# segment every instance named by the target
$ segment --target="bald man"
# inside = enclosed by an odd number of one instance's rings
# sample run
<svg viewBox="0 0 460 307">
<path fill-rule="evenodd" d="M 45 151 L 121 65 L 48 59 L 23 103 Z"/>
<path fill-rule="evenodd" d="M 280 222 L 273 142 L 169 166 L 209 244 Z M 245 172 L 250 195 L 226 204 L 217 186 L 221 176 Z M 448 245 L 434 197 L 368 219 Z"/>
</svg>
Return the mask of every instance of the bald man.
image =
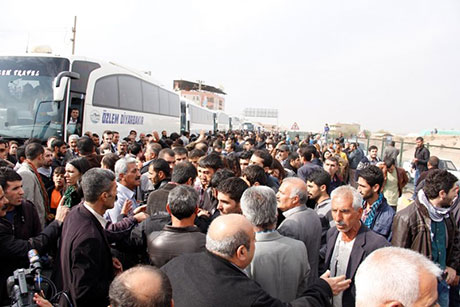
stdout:
<svg viewBox="0 0 460 307">
<path fill-rule="evenodd" d="M 141 307 L 156 306 L 174 306 L 172 299 L 172 289 L 168 278 L 163 272 L 152 266 L 137 266 L 126 271 L 116 277 L 110 286 L 109 295 L 111 307 L 137 306 Z"/>
<path fill-rule="evenodd" d="M 307 207 L 306 204 L 308 198 L 307 185 L 301 178 L 290 177 L 284 179 L 276 195 L 277 197 L 278 208 L 282 211 L 285 218 L 283 222 L 278 226 L 278 231 L 281 235 L 302 241 L 304 243 L 307 250 L 309 263 L 311 268 L 309 284 L 314 283 L 318 277 L 319 257 L 319 252 L 321 244 L 321 240 L 322 230 L 321 221 L 317 213 L 312 209 Z"/>
<path fill-rule="evenodd" d="M 172 285 L 174 303 L 176 307 L 186 306 L 191 307 L 222 306 L 291 306 L 290 303 L 284 303 L 277 299 L 272 297 L 262 289 L 258 283 L 250 279 L 243 271 L 252 261 L 255 250 L 255 235 L 252 225 L 244 216 L 237 214 L 228 214 L 216 218 L 210 225 L 206 239 L 206 252 L 182 255 L 173 259 L 160 269 L 168 275 Z M 291 303 L 306 306 L 329 306 L 333 293 L 339 293 L 349 286 L 350 280 L 345 280 L 344 276 L 329 278 L 324 276 L 302 293 L 300 298 Z"/>
</svg>

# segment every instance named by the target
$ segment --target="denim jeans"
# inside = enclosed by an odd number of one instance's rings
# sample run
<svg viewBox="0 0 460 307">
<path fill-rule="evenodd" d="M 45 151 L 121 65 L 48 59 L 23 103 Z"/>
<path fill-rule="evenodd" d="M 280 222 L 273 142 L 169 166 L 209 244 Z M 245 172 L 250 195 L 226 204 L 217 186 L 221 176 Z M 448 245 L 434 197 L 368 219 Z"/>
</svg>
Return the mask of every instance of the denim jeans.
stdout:
<svg viewBox="0 0 460 307">
<path fill-rule="evenodd" d="M 416 169 L 414 177 L 414 191 L 412 199 L 415 200 L 417 196 L 416 194 L 416 190 L 419 179 L 421 173 L 419 169 Z"/>
<path fill-rule="evenodd" d="M 440 281 L 438 281 L 438 303 L 440 306 L 441 307 L 449 307 L 449 286 L 444 279 Z"/>
</svg>

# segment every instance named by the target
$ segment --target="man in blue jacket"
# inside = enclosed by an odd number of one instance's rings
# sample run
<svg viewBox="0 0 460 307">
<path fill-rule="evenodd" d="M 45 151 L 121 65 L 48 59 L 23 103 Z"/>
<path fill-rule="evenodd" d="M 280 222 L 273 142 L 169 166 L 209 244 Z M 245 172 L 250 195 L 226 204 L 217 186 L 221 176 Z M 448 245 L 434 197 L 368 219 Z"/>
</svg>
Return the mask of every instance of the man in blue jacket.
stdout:
<svg viewBox="0 0 460 307">
<path fill-rule="evenodd" d="M 391 240 L 391 231 L 393 219 L 395 212 L 388 204 L 384 196 L 383 197 L 382 187 L 384 179 L 383 173 L 379 167 L 372 165 L 370 165 L 359 172 L 357 184 L 358 184 L 358 190 L 363 198 L 363 214 L 361 220 L 364 225 L 375 232 L 383 236 L 388 240 Z"/>
</svg>

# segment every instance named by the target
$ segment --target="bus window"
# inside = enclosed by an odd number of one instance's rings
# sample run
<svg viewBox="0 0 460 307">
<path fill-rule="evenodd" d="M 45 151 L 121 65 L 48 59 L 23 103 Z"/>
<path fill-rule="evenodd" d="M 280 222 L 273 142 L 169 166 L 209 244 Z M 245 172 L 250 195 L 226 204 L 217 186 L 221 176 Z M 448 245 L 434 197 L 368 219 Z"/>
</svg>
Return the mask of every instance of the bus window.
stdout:
<svg viewBox="0 0 460 307">
<path fill-rule="evenodd" d="M 168 91 L 165 90 L 160 88 L 159 92 L 160 94 L 160 114 L 165 115 L 169 115 L 169 106 Z"/>
<path fill-rule="evenodd" d="M 169 106 L 170 104 L 169 115 L 171 116 L 178 117 L 180 114 L 180 99 L 178 95 L 177 94 L 169 93 Z"/>
<path fill-rule="evenodd" d="M 141 82 L 139 79 L 129 76 L 125 76 L 121 75 L 117 78 L 119 78 L 119 86 L 120 104 L 120 108 L 130 110 L 142 112 L 142 101 Z"/>
<path fill-rule="evenodd" d="M 94 92 L 93 104 L 96 106 L 115 108 L 118 108 L 119 105 L 118 86 L 117 76 L 110 76 L 108 77 L 102 78 L 96 81 Z"/>
<path fill-rule="evenodd" d="M 159 92 L 159 88 L 155 85 L 150 84 L 146 82 L 142 82 L 143 100 L 143 106 L 144 112 L 146 112 L 158 114 L 160 113 Z"/>
</svg>

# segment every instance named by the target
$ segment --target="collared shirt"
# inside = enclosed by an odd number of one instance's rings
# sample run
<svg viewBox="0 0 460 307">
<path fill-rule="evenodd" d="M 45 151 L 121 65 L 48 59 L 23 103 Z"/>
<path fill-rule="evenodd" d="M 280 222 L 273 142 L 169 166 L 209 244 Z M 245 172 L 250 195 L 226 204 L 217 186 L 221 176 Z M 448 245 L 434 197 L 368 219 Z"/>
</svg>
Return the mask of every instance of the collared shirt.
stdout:
<svg viewBox="0 0 460 307">
<path fill-rule="evenodd" d="M 343 233 L 339 232 L 336 241 L 334 249 L 331 260 L 330 270 L 333 277 L 337 276 L 346 275 L 349 260 L 355 240 L 354 238 L 351 242 L 346 242 L 342 240 L 342 234 Z M 337 295 L 333 297 L 333 307 L 341 307 L 342 303 L 343 291 Z"/>
<path fill-rule="evenodd" d="M 70 148 L 69 151 L 73 158 L 74 157 L 75 158 L 79 157 L 78 152 L 73 150 L 73 149 Z"/>
<path fill-rule="evenodd" d="M 104 216 L 107 220 L 113 223 L 117 223 L 117 219 L 121 212 L 124 203 L 128 199 L 132 201 L 132 208 L 129 213 L 129 215 L 132 215 L 134 209 L 135 209 L 139 206 L 135 197 L 135 192 L 118 182 L 117 183 L 117 200 L 114 205 L 112 209 L 107 210 Z"/>
<path fill-rule="evenodd" d="M 301 205 L 293 208 L 292 208 L 284 212 L 283 213 L 283 214 L 286 218 L 296 213 L 307 209 L 306 205 L 304 204 Z"/>
<path fill-rule="evenodd" d="M 41 168 L 37 168 L 38 173 L 47 177 L 50 178 L 52 177 L 52 171 L 53 171 L 51 167 L 48 168 L 44 167 L 39 167 Z"/>
<path fill-rule="evenodd" d="M 84 207 L 90 211 L 96 218 L 103 228 L 104 230 L 108 222 L 103 216 L 98 213 L 91 207 L 85 202 L 83 203 Z"/>
</svg>

